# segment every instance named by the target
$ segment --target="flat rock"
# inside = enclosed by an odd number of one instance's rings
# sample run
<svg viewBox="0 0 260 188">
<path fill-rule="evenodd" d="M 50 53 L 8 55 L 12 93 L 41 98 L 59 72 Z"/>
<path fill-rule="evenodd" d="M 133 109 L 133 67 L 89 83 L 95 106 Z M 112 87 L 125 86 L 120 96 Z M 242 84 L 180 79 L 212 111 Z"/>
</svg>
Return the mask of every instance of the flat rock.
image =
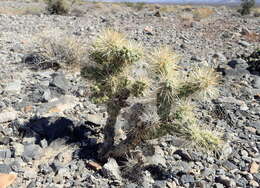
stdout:
<svg viewBox="0 0 260 188">
<path fill-rule="evenodd" d="M 16 80 L 16 81 L 8 83 L 9 84 L 5 87 L 5 91 L 9 93 L 19 93 L 21 90 L 22 85 L 20 84 L 23 83 L 19 80 Z"/>
<path fill-rule="evenodd" d="M 17 117 L 17 112 L 13 110 L 6 110 L 0 113 L 0 123 L 3 123 L 15 120 Z"/>
<path fill-rule="evenodd" d="M 250 172 L 251 174 L 258 173 L 259 169 L 260 165 L 259 167 L 259 163 L 258 165 L 255 161 L 253 161 L 250 166 Z"/>
<path fill-rule="evenodd" d="M 10 149 L 6 149 L 4 150 L 0 150 L 0 159 L 12 158 L 11 157 L 11 153 Z"/>
<path fill-rule="evenodd" d="M 38 145 L 33 144 L 29 144 L 24 146 L 24 151 L 22 155 L 24 157 L 27 159 L 39 159 L 42 153 L 41 154 L 42 150 L 41 147 Z"/>
<path fill-rule="evenodd" d="M 67 110 L 71 109 L 76 106 L 77 102 L 78 101 L 76 97 L 70 95 L 66 95 L 56 99 L 55 99 L 45 104 L 44 104 L 38 108 L 38 113 L 42 115 L 43 116 L 52 116 L 54 114 L 61 113 Z"/>
<path fill-rule="evenodd" d="M 120 171 L 119 167 L 115 159 L 111 158 L 109 158 L 107 163 L 103 166 L 102 171 L 104 175 L 108 178 L 112 178 L 113 180 L 117 180 L 121 181 L 122 177 L 121 179 Z"/>
<path fill-rule="evenodd" d="M 12 171 L 9 165 L 5 164 L 0 164 L 0 173 L 10 173 Z"/>
<path fill-rule="evenodd" d="M 21 156 L 23 154 L 24 150 L 24 145 L 20 143 L 13 143 L 14 153 L 16 157 L 19 156 Z"/>
</svg>

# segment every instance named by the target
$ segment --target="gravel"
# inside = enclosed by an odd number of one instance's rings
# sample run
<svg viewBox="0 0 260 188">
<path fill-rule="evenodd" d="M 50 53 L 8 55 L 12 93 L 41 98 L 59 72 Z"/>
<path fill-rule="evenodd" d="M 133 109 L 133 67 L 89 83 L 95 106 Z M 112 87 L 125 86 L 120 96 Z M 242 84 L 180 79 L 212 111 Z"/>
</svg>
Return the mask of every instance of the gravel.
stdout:
<svg viewBox="0 0 260 188">
<path fill-rule="evenodd" d="M 17 173 L 18 177 L 10 187 L 32 188 L 37 187 L 129 187 L 207 187 L 259 187 L 260 177 L 260 151 L 260 89 L 260 73 L 256 71 L 248 71 L 248 64 L 240 58 L 242 54 L 249 55 L 255 48 L 259 47 L 259 40 L 260 32 L 259 27 L 260 19 L 251 15 L 246 17 L 238 16 L 235 10 L 227 7 L 212 7 L 215 13 L 209 17 L 200 20 L 192 19 L 185 19 L 183 15 L 190 15 L 193 8 L 169 12 L 165 11 L 161 6 L 150 8 L 144 6 L 141 10 L 131 7 L 115 4 L 99 4 L 87 3 L 77 7 L 67 16 L 49 15 L 41 13 L 20 15 L 0 13 L 0 173 Z M 147 154 L 143 162 L 147 162 L 145 169 L 140 169 L 138 163 L 131 164 L 110 159 L 106 164 L 97 160 L 98 145 L 101 141 L 103 136 L 101 130 L 106 121 L 107 114 L 103 106 L 92 104 L 88 97 L 90 93 L 90 82 L 82 78 L 79 71 L 61 69 L 56 71 L 51 69 L 42 70 L 32 69 L 32 65 L 27 64 L 22 60 L 34 50 L 40 35 L 59 36 L 72 36 L 79 40 L 88 49 L 91 41 L 106 27 L 115 27 L 120 31 L 126 33 L 129 38 L 140 42 L 148 49 L 162 45 L 168 45 L 181 56 L 180 65 L 184 70 L 188 70 L 190 65 L 201 65 L 206 61 L 222 74 L 220 97 L 216 100 L 199 103 L 198 117 L 212 129 L 223 132 L 225 141 L 222 152 L 214 155 L 204 153 L 188 146 L 183 139 L 172 136 L 167 136 L 157 140 L 152 140 L 148 149 Z M 37 2 L 1 1 L 0 7 L 17 9 L 36 6 L 43 7 L 42 3 Z M 122 173 L 126 166 L 130 169 L 127 178 Z M 250 38 L 249 33 L 254 33 L 255 38 Z M 118 121 L 118 125 L 125 122 Z M 134 153 L 134 157 L 139 155 Z"/>
</svg>

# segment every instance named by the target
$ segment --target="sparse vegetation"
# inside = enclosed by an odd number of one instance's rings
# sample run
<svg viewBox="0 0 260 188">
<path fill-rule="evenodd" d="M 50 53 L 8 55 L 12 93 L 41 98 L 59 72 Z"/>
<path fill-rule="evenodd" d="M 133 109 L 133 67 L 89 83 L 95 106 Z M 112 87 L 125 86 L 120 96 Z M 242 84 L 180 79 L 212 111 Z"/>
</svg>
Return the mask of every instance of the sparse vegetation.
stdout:
<svg viewBox="0 0 260 188">
<path fill-rule="evenodd" d="M 253 52 L 248 56 L 241 57 L 246 60 L 249 65 L 249 68 L 247 68 L 251 71 L 256 72 L 260 72 L 260 49 L 257 49 Z"/>
<path fill-rule="evenodd" d="M 82 74 L 88 78 L 94 80 L 92 100 L 97 103 L 105 103 L 107 107 L 108 117 L 107 123 L 104 129 L 104 142 L 99 153 L 99 158 L 104 161 L 110 157 L 118 158 L 126 154 L 140 144 L 143 140 L 162 136 L 168 134 L 174 134 L 186 138 L 199 147 L 208 151 L 215 151 L 220 149 L 221 139 L 215 134 L 199 125 L 199 123 L 193 111 L 195 107 L 191 102 L 191 99 L 197 98 L 201 100 L 207 99 L 216 96 L 217 91 L 216 86 L 217 86 L 219 77 L 211 67 L 197 67 L 187 74 L 180 70 L 177 64 L 179 56 L 174 53 L 167 47 L 161 47 L 154 50 L 149 59 L 154 77 L 153 78 L 155 82 L 159 87 L 156 93 L 156 106 L 152 107 L 150 103 L 150 105 L 137 102 L 138 110 L 138 114 L 132 116 L 131 123 L 133 126 L 130 131 L 126 134 L 126 138 L 116 145 L 114 141 L 115 133 L 115 126 L 120 110 L 129 106 L 128 99 L 132 97 L 137 97 L 144 96 L 145 89 L 149 87 L 148 83 L 140 80 L 137 81 L 131 78 L 129 73 L 124 72 L 131 67 L 134 63 L 139 61 L 142 55 L 140 46 L 127 40 L 125 36 L 117 32 L 110 30 L 106 30 L 94 41 L 90 54 L 90 58 L 95 64 L 91 66 L 89 65 L 82 70 Z"/>
<path fill-rule="evenodd" d="M 197 20 L 199 20 L 207 18 L 213 14 L 214 14 L 214 10 L 211 8 L 205 7 L 201 7 L 203 8 L 197 8 L 192 11 L 194 19 Z"/>
<path fill-rule="evenodd" d="M 255 0 L 241 0 L 241 7 L 238 11 L 242 14 L 240 15 L 246 15 L 250 14 L 251 10 L 254 6 L 255 4 Z"/>
<path fill-rule="evenodd" d="M 51 14 L 61 15 L 65 15 L 68 14 L 71 8 L 72 4 L 72 2 L 68 0 L 47 0 L 47 11 Z"/>
<path fill-rule="evenodd" d="M 52 36 L 40 36 L 37 41 L 37 45 L 33 52 L 27 56 L 26 55 L 25 62 L 31 64 L 33 68 L 37 69 L 41 69 L 54 68 L 52 69 L 66 68 L 73 69 L 79 67 L 84 57 L 85 50 L 84 49 L 81 43 L 76 39 L 72 37 L 67 37 L 63 38 Z"/>
</svg>

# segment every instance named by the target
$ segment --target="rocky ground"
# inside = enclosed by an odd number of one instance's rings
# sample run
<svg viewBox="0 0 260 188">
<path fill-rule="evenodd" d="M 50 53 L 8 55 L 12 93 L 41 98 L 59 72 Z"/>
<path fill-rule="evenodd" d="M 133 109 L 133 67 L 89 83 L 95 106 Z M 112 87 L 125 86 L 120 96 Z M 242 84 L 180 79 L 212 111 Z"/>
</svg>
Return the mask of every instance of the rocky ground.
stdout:
<svg viewBox="0 0 260 188">
<path fill-rule="evenodd" d="M 214 187 L 218 188 L 227 187 L 259 187 L 260 179 L 260 72 L 249 72 L 247 62 L 239 57 L 243 54 L 247 55 L 254 51 L 259 46 L 260 38 L 260 18 L 253 15 L 242 17 L 233 9 L 225 7 L 210 7 L 213 12 L 209 15 L 195 13 L 194 8 L 190 7 L 169 10 L 162 6 L 148 6 L 136 7 L 123 5 L 105 4 L 85 4 L 76 6 L 70 15 L 66 16 L 48 15 L 43 13 L 44 4 L 38 3 L 7 1 L 0 1 L 0 144 L 0 174 L 17 173 L 16 181 L 9 187 L 18 188 L 27 188 L 42 187 L 46 188 L 71 187 L 125 187 L 129 188 L 140 187 Z M 154 154 L 146 159 L 150 165 L 143 170 L 135 182 L 130 174 L 138 174 L 134 171 L 124 175 L 120 172 L 118 164 L 112 159 L 105 164 L 99 164 L 96 160 L 97 145 L 102 137 L 101 127 L 105 124 L 106 112 L 104 107 L 95 105 L 88 99 L 90 82 L 82 78 L 79 71 L 72 71 L 60 69 L 56 71 L 51 69 L 36 71 L 22 61 L 28 53 L 32 52 L 34 43 L 42 33 L 49 33 L 49 36 L 58 34 L 73 36 L 81 41 L 87 49 L 91 41 L 105 27 L 113 27 L 126 34 L 131 39 L 139 41 L 147 48 L 163 45 L 168 45 L 181 56 L 180 64 L 185 68 L 189 65 L 198 64 L 207 61 L 223 75 L 220 97 L 213 101 L 199 104 L 200 108 L 199 115 L 204 118 L 212 129 L 220 130 L 224 133 L 226 142 L 221 153 L 214 155 L 209 155 L 185 146 L 172 136 L 167 136 L 160 139 L 149 141 Z"/>
</svg>

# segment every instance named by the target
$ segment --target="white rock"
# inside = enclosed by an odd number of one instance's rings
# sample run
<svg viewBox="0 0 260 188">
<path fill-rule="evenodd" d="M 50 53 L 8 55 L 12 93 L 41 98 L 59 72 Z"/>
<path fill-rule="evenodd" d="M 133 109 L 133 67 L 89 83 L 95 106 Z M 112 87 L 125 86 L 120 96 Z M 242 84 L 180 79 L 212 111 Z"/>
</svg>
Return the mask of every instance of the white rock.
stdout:
<svg viewBox="0 0 260 188">
<path fill-rule="evenodd" d="M 17 112 L 13 110 L 9 111 L 5 111 L 0 113 L 0 123 L 3 123 L 15 120 L 17 117 Z"/>
<path fill-rule="evenodd" d="M 10 83 L 5 87 L 5 91 L 11 93 L 19 93 L 21 90 L 21 86 L 22 88 L 21 83 L 23 83 L 19 80 L 17 80 L 15 81 Z"/>
</svg>

